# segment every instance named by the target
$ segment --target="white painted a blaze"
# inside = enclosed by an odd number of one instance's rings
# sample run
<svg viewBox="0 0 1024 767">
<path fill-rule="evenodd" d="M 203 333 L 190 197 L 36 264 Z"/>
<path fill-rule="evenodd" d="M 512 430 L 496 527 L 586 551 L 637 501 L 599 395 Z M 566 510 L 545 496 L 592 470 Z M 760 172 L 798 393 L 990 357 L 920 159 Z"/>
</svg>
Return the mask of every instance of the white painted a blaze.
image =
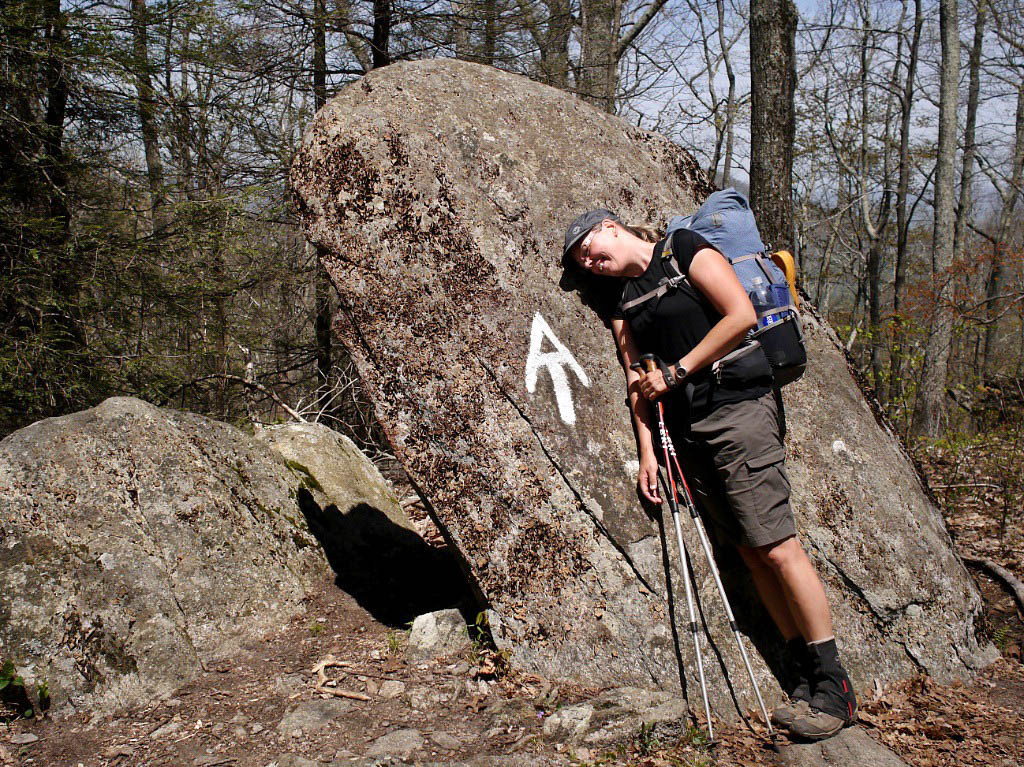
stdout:
<svg viewBox="0 0 1024 767">
<path fill-rule="evenodd" d="M 568 366 L 586 388 L 590 388 L 590 381 L 584 370 L 565 346 L 555 335 L 546 321 L 539 312 L 534 315 L 532 324 L 529 351 L 525 368 L 525 383 L 527 391 L 532 394 L 536 391 L 539 370 L 543 367 L 547 368 L 552 381 L 560 418 L 565 424 L 575 425 L 576 419 L 569 382 L 564 367 Z M 546 337 L 555 350 L 542 353 L 542 344 Z"/>
</svg>

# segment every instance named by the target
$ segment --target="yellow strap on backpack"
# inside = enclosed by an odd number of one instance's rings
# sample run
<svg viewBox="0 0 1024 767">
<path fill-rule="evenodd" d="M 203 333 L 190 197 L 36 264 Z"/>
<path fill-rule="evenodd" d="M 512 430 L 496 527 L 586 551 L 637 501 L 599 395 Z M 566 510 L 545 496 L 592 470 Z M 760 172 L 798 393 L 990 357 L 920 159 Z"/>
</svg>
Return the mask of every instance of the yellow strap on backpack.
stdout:
<svg viewBox="0 0 1024 767">
<path fill-rule="evenodd" d="M 795 260 L 790 252 L 783 250 L 771 254 L 772 261 L 784 272 L 788 285 L 793 304 L 799 310 L 799 296 L 796 287 L 796 275 Z"/>
</svg>

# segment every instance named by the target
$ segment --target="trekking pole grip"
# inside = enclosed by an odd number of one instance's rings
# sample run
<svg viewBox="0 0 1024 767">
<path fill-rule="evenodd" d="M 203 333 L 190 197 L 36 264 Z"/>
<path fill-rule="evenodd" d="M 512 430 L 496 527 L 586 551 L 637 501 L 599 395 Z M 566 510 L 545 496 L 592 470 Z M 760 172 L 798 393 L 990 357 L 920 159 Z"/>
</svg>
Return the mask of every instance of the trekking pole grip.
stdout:
<svg viewBox="0 0 1024 767">
<path fill-rule="evenodd" d="M 640 360 L 630 365 L 631 369 L 638 370 L 644 369 L 648 373 L 652 372 L 657 368 L 656 357 L 652 354 L 644 354 L 638 359 Z"/>
</svg>

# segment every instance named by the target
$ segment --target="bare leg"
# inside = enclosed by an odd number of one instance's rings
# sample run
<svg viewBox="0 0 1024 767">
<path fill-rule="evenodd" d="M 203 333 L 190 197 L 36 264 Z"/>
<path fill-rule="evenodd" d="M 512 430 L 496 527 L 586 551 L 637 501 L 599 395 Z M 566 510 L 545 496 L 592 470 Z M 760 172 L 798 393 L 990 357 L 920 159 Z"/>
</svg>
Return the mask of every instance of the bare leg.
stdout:
<svg viewBox="0 0 1024 767">
<path fill-rule="evenodd" d="M 762 602 L 773 621 L 786 641 L 804 635 L 790 609 L 788 596 L 772 567 L 767 564 L 759 549 L 742 546 L 736 546 L 750 571 L 753 582 Z"/>
<path fill-rule="evenodd" d="M 833 627 L 828 603 L 822 583 L 808 557 L 796 537 L 791 537 L 756 550 L 767 567 L 773 571 L 784 594 L 786 603 L 800 633 L 808 643 L 833 637 Z"/>
</svg>

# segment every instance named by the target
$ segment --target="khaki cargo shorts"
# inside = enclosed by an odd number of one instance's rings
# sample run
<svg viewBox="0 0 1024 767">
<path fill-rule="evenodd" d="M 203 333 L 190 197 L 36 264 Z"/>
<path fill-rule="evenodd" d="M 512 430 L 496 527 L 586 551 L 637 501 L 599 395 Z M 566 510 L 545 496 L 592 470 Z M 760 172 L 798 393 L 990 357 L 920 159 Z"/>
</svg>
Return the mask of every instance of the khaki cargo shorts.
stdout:
<svg viewBox="0 0 1024 767">
<path fill-rule="evenodd" d="M 778 405 L 770 392 L 757 399 L 723 405 L 708 416 L 690 425 L 688 434 L 675 436 L 682 429 L 674 429 L 673 440 L 696 504 L 726 542 L 751 547 L 763 546 L 778 542 L 796 534 L 794 516 L 789 503 L 790 483 L 784 469 L 784 449 L 780 436 Z"/>
</svg>

